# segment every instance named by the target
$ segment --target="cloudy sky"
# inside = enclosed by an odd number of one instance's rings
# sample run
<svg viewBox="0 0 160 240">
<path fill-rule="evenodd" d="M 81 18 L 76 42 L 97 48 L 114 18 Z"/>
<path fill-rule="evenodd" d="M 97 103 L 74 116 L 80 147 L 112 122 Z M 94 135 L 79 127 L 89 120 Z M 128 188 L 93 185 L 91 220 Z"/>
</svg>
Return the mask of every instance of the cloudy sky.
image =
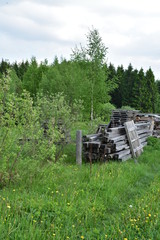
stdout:
<svg viewBox="0 0 160 240">
<path fill-rule="evenodd" d="M 0 58 L 7 59 L 11 62 L 29 59 L 34 55 L 40 62 L 46 58 L 52 63 L 55 55 L 69 59 L 73 48 L 81 43 L 82 45 L 86 45 L 86 35 L 91 27 L 98 29 L 104 43 L 108 49 L 107 61 L 112 63 L 116 66 L 123 64 L 126 69 L 128 64 L 132 63 L 133 67 L 140 69 L 141 67 L 146 71 L 150 66 L 154 72 L 156 79 L 160 79 L 160 0 L 70 0 L 0 0 Z"/>
</svg>

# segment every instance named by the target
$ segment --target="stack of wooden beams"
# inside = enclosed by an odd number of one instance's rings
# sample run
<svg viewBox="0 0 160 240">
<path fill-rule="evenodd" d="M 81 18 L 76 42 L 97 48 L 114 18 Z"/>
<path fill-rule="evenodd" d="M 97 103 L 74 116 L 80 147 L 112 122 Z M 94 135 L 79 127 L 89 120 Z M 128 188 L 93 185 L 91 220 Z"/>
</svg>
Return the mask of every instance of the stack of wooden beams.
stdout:
<svg viewBox="0 0 160 240">
<path fill-rule="evenodd" d="M 136 121 L 140 122 L 143 121 L 148 121 L 152 122 L 153 133 L 153 137 L 155 137 L 160 138 L 160 115 L 151 113 L 138 113 L 136 117 Z"/>
<path fill-rule="evenodd" d="M 112 127 L 115 123 L 115 121 L 113 125 L 113 119 L 112 119 L 109 125 L 99 125 L 97 132 L 95 134 L 87 135 L 83 137 L 83 154 L 86 161 L 90 161 L 94 162 L 99 161 L 106 161 L 113 160 L 126 161 L 126 160 L 131 158 L 132 156 L 130 146 L 126 132 L 125 127 L 123 124 L 118 124 L 120 125 L 116 127 Z M 147 143 L 147 138 L 152 135 L 151 125 L 151 121 L 141 121 L 135 123 L 135 127 L 141 146 L 144 147 Z M 125 119 L 129 120 L 127 119 L 130 117 L 125 117 L 128 116 L 135 117 L 136 113 L 132 111 L 129 116 L 128 112 L 124 118 L 121 118 L 121 122 L 126 120 Z M 122 113 L 120 117 L 124 116 Z"/>
<path fill-rule="evenodd" d="M 126 110 L 116 109 L 118 110 L 113 110 L 111 118 L 111 127 L 116 127 L 121 125 L 125 125 L 123 124 L 128 121 L 135 120 L 136 117 L 139 111 L 137 110 Z"/>
<path fill-rule="evenodd" d="M 107 129 L 103 132 L 101 132 L 101 128 L 98 133 L 90 135 L 87 135 L 83 137 L 83 153 L 86 160 L 87 161 L 98 161 L 117 160 L 124 161 L 132 157 L 130 148 L 125 129 L 124 125 L 120 127 L 110 128 Z M 146 123 L 146 122 L 142 123 L 139 123 L 135 124 L 137 133 L 141 143 L 144 147 L 147 143 L 147 138 L 152 135 L 152 131 L 150 129 L 150 122 Z"/>
</svg>

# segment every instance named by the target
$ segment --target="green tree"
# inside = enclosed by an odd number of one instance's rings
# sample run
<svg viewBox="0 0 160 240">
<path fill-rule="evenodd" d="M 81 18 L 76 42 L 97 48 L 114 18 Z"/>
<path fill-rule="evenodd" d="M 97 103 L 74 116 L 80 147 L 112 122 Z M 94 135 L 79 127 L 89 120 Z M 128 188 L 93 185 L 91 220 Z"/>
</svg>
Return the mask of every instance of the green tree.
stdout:
<svg viewBox="0 0 160 240">
<path fill-rule="evenodd" d="M 12 64 L 12 67 L 15 71 L 18 77 L 22 82 L 23 78 L 23 77 L 29 66 L 29 64 L 28 60 L 24 61 L 23 61 L 19 63 L 16 62 Z"/>
<path fill-rule="evenodd" d="M 122 102 L 122 106 L 128 106 L 126 105 L 130 106 L 132 105 L 133 93 L 134 77 L 134 72 L 133 68 L 131 64 L 129 64 L 128 68 L 124 72 L 122 81 L 121 86 Z"/>
<path fill-rule="evenodd" d="M 20 94 L 19 95 L 22 93 L 22 83 L 20 79 L 18 77 L 15 71 L 16 70 L 12 70 L 9 72 L 9 76 L 11 80 L 10 81 L 10 93 Z"/>
<path fill-rule="evenodd" d="M 9 64 L 8 60 L 3 60 L 3 58 L 0 64 L 0 76 L 1 78 L 4 74 L 7 75 L 8 71 L 10 68 L 10 62 Z"/>
<path fill-rule="evenodd" d="M 156 80 L 158 81 L 155 81 L 156 91 L 156 98 L 155 107 L 155 111 L 156 113 L 160 113 L 160 80 Z"/>
<path fill-rule="evenodd" d="M 120 108 L 122 105 L 122 101 L 121 86 L 123 78 L 124 71 L 123 66 L 118 66 L 117 71 L 114 66 L 115 65 L 110 64 L 108 69 L 109 73 L 108 78 L 110 79 L 114 79 L 115 82 L 117 86 L 113 91 L 111 94 L 111 103 L 115 105 L 116 107 Z"/>
<path fill-rule="evenodd" d="M 105 65 L 106 61 L 107 48 L 102 41 L 102 39 L 99 34 L 98 30 L 94 28 L 93 28 L 88 32 L 87 37 L 87 43 L 85 47 L 81 46 L 78 50 L 77 46 L 73 51 L 71 58 L 72 56 L 72 61 L 76 61 L 79 62 L 82 66 L 82 62 L 84 68 L 86 72 L 86 81 L 84 84 L 86 85 L 87 91 L 85 91 L 86 95 L 86 100 L 88 104 L 90 111 L 90 115 L 91 121 L 100 112 L 102 104 L 108 103 L 110 99 L 109 92 L 110 92 L 113 85 L 112 86 L 108 80 L 108 83 L 106 84 L 107 77 Z"/>
<path fill-rule="evenodd" d="M 156 89 L 155 78 L 153 72 L 151 68 L 149 68 L 146 72 L 145 79 L 146 77 L 146 86 L 148 94 L 147 95 L 148 108 L 148 112 L 155 112 L 156 97 L 157 93 Z"/>
<path fill-rule="evenodd" d="M 132 102 L 131 106 L 138 110 L 141 109 L 141 97 L 140 93 L 141 91 L 142 83 L 144 80 L 144 74 L 142 69 L 141 69 L 139 74 L 138 70 L 134 70 L 134 80 L 132 92 Z"/>
<path fill-rule="evenodd" d="M 39 91 L 39 86 L 41 82 L 43 74 L 47 71 L 48 67 L 47 66 L 48 62 L 46 60 L 39 65 L 38 64 L 36 58 L 33 57 L 31 60 L 31 62 L 28 67 L 26 72 L 24 73 L 23 78 L 23 88 L 30 92 L 31 96 L 34 97 L 36 96 Z"/>
</svg>

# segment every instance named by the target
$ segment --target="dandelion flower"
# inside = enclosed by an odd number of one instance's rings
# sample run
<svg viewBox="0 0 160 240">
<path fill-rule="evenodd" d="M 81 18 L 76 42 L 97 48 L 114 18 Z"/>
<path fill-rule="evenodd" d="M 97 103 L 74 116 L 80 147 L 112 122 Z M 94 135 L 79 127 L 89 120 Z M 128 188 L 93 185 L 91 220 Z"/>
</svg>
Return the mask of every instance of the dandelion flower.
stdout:
<svg viewBox="0 0 160 240">
<path fill-rule="evenodd" d="M 81 236 L 81 239 L 84 239 L 84 236 Z"/>
<path fill-rule="evenodd" d="M 149 212 L 148 216 L 151 217 L 151 214 Z"/>
</svg>

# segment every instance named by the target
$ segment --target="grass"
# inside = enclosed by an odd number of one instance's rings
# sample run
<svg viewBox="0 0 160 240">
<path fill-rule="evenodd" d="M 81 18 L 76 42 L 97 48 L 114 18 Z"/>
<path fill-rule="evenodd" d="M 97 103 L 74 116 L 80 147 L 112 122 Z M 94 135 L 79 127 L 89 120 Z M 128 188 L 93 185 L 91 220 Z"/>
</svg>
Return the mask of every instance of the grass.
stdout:
<svg viewBox="0 0 160 240">
<path fill-rule="evenodd" d="M 56 164 L 48 163 L 42 166 L 40 163 L 28 160 L 20 162 L 18 171 L 19 175 L 17 182 L 6 187 L 0 190 L 0 239 L 35 239 L 39 240 L 44 239 L 89 239 L 93 240 L 102 239 L 160 239 L 160 204 L 159 200 L 160 196 L 160 140 L 150 140 L 150 141 L 144 152 L 139 158 L 136 165 L 133 160 L 122 163 L 113 162 L 106 164 L 93 164 L 91 174 L 89 164 L 83 164 L 80 168 L 73 163 L 65 163 L 60 162 Z"/>
</svg>

